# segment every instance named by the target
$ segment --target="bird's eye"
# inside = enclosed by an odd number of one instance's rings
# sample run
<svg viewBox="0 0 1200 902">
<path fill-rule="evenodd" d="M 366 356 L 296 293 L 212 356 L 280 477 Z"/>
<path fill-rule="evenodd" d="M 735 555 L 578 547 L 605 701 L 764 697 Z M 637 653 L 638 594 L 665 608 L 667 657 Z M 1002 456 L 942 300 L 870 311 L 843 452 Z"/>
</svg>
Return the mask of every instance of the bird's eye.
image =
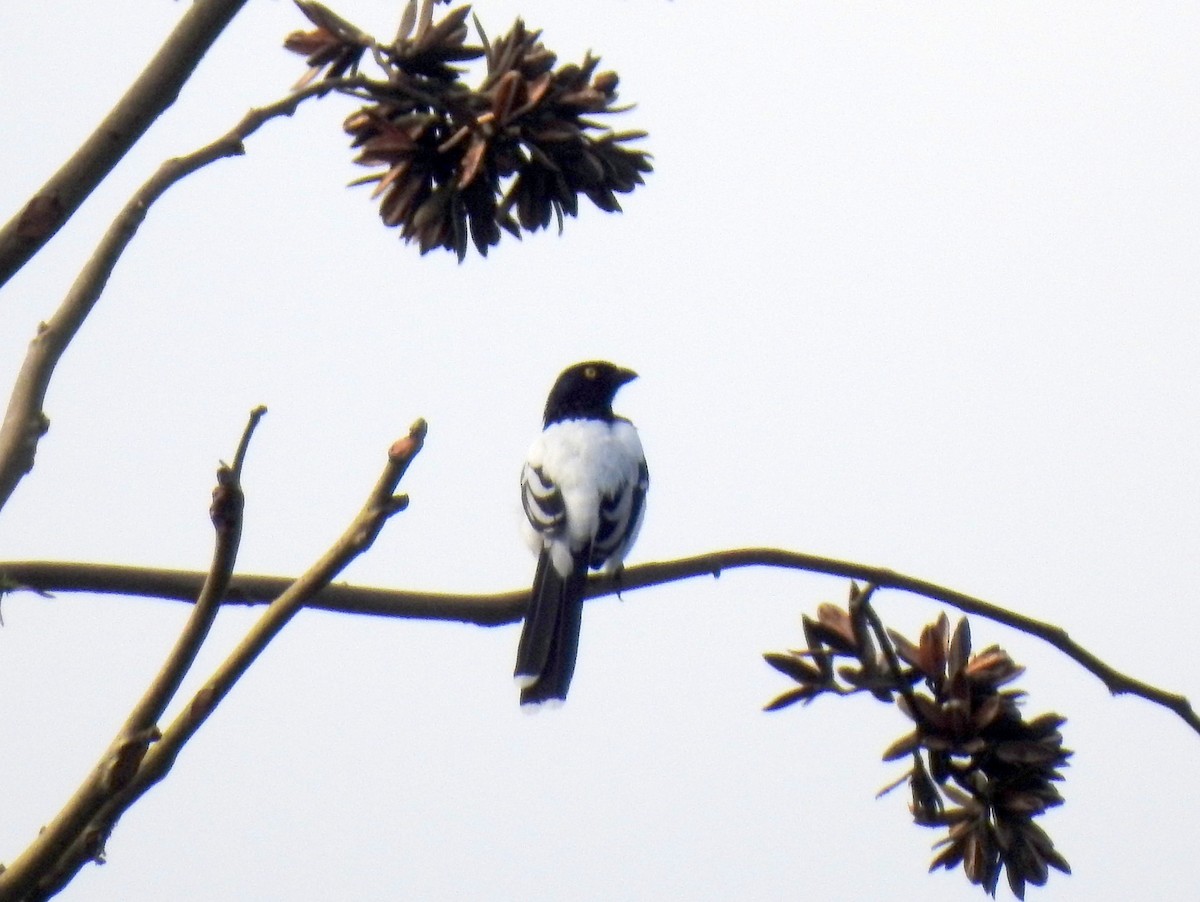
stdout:
<svg viewBox="0 0 1200 902">
<path fill-rule="evenodd" d="M 597 369 L 593 366 L 587 366 L 584 371 L 584 376 L 589 380 L 593 380 L 597 378 Z"/>
</svg>

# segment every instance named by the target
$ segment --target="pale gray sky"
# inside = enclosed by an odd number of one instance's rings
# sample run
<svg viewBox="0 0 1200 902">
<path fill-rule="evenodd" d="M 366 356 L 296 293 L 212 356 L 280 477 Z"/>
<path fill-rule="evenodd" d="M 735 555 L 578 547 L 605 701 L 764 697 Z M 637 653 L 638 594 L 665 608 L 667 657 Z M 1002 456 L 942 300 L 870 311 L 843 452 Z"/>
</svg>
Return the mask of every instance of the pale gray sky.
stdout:
<svg viewBox="0 0 1200 902">
<path fill-rule="evenodd" d="M 430 439 L 403 486 L 413 500 L 346 578 L 383 586 L 493 592 L 529 583 L 534 565 L 519 537 L 518 470 L 554 375 L 571 361 L 605 356 L 642 373 L 616 405 L 639 425 L 654 479 L 634 563 L 758 543 L 890 565 L 1060 624 L 1117 668 L 1200 698 L 1197 425 L 1200 377 L 1200 178 L 1197 174 L 1200 9 L 1189 3 L 761 3 L 480 0 L 475 11 L 493 34 L 520 12 L 566 60 L 597 51 L 638 108 L 615 124 L 649 130 L 657 170 L 615 217 L 589 209 L 564 232 L 504 243 L 486 260 L 419 255 L 380 226 L 339 131 L 351 103 L 331 98 L 253 136 L 245 158 L 220 162 L 175 188 L 152 212 L 55 378 L 38 464 L 0 518 L 0 560 L 47 557 L 203 569 L 210 555 L 209 497 L 216 460 L 230 457 L 250 407 L 269 405 L 247 463 L 243 572 L 298 574 L 338 535 L 376 477 L 388 444 L 423 415 Z M 86 869 L 64 900 L 543 900 L 976 898 L 959 873 L 925 875 L 934 833 L 910 825 L 903 794 L 872 798 L 900 770 L 878 756 L 907 726 L 896 712 L 863 698 L 760 714 L 786 683 L 759 655 L 800 644 L 799 615 L 846 594 L 840 580 L 759 571 L 662 587 L 588 605 L 572 697 L 561 711 L 523 715 L 510 677 L 517 631 L 304 613 L 290 625 L 181 756 L 173 774 L 119 824 L 106 867 Z M 1027 668 L 1028 711 L 1066 714 L 1067 804 L 1044 821 L 1076 873 L 1028 897 L 1060 900 L 1191 899 L 1200 739 L 1164 709 L 1108 696 L 1099 682 L 1034 639 L 976 620 L 976 645 L 1000 642 Z M 165 652 L 187 613 L 182 606 L 138 600 L 18 595 L 5 600 L 0 643 L 0 859 L 11 859 L 70 795 Z M 96 123 L 184 11 L 178 3 L 50 4 L 10 0 L 0 8 L 3 132 L 0 213 L 12 212 Z M 48 317 L 114 211 L 163 158 L 191 150 L 287 89 L 304 67 L 278 43 L 305 20 L 284 0 L 255 0 L 205 61 L 179 101 L 53 243 L 0 296 L 0 375 L 7 390 L 38 320 Z M 378 35 L 394 30 L 399 2 L 347 0 L 336 9 Z M 197 671 L 203 675 L 235 643 L 255 614 L 223 612 Z M 905 595 L 884 595 L 878 608 L 895 626 L 914 630 L 938 608 Z"/>
</svg>

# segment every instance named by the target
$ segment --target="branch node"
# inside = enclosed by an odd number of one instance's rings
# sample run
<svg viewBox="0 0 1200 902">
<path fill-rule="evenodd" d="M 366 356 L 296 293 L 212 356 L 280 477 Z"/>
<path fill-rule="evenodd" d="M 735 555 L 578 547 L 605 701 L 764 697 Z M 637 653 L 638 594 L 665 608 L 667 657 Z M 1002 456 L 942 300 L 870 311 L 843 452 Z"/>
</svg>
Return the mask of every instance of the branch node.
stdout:
<svg viewBox="0 0 1200 902">
<path fill-rule="evenodd" d="M 81 840 L 85 853 L 90 861 L 98 865 L 106 864 L 106 851 L 105 847 L 107 839 L 105 831 L 97 827 L 90 827 L 83 834 Z"/>
<path fill-rule="evenodd" d="M 210 510 L 210 517 L 215 529 L 222 534 L 240 527 L 244 505 L 244 495 L 236 481 L 232 470 L 223 466 L 217 472 L 218 485 L 213 489 Z"/>
<path fill-rule="evenodd" d="M 162 736 L 156 724 L 119 739 L 110 758 L 105 766 L 100 780 L 101 788 L 105 795 L 112 795 L 124 788 L 136 773 L 151 743 L 158 741 Z"/>
</svg>

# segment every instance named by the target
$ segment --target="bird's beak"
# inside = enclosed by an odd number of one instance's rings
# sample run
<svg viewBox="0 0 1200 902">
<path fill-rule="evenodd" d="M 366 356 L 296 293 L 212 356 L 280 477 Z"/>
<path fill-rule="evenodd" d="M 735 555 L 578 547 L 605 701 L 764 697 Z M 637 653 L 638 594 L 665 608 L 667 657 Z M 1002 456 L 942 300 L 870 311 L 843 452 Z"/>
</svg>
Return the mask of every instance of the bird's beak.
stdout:
<svg viewBox="0 0 1200 902">
<path fill-rule="evenodd" d="M 617 385 L 623 385 L 638 378 L 638 374 L 631 369 L 619 368 L 617 370 Z"/>
</svg>

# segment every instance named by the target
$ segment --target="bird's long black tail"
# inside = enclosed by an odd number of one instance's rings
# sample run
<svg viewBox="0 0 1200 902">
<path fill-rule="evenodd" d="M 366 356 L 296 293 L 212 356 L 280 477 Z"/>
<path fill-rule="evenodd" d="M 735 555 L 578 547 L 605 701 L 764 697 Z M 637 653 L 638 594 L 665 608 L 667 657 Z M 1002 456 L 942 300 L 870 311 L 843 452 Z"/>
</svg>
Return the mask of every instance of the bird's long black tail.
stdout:
<svg viewBox="0 0 1200 902">
<path fill-rule="evenodd" d="M 535 704 L 555 699 L 565 699 L 573 675 L 578 647 L 588 558 L 582 554 L 576 557 L 572 573 L 565 578 L 559 574 L 551 561 L 547 550 L 539 556 L 529 607 L 518 647 L 515 675 L 521 687 L 521 704 Z"/>
</svg>

